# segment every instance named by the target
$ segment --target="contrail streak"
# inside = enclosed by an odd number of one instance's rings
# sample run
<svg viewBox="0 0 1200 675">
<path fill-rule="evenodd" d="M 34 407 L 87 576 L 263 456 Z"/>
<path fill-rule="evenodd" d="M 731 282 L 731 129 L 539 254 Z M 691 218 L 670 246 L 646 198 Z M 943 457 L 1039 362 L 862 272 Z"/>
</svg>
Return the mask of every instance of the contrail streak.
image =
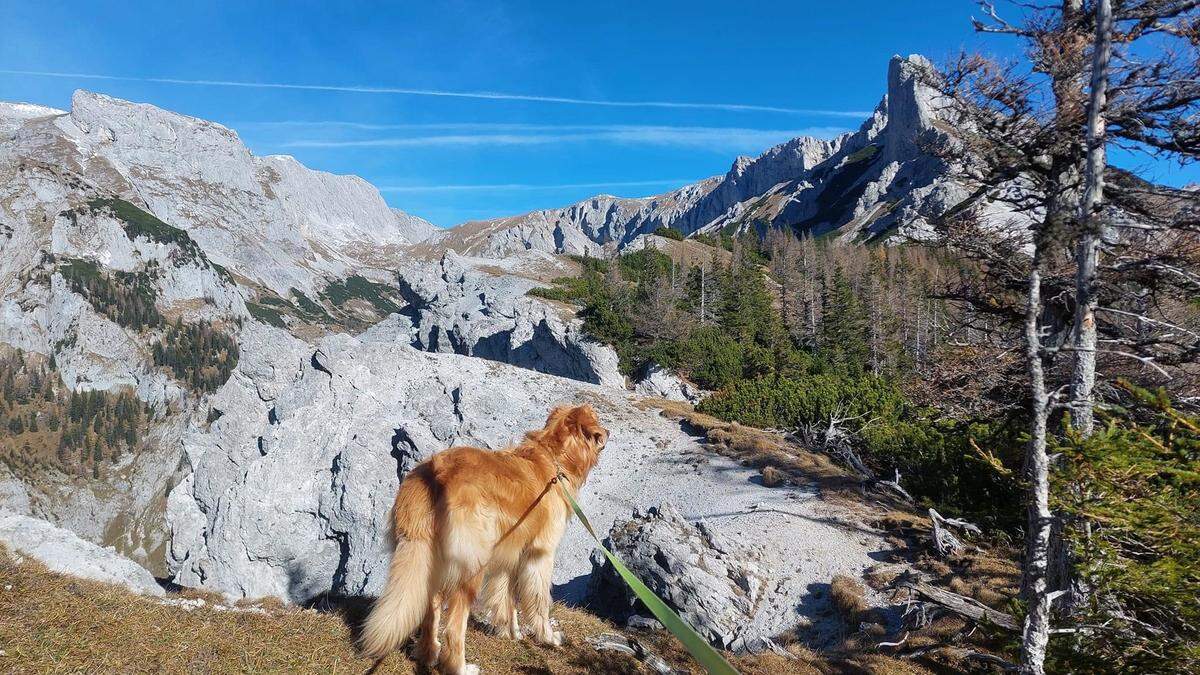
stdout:
<svg viewBox="0 0 1200 675">
<path fill-rule="evenodd" d="M 458 91 L 393 87 L 279 83 L 157 77 L 139 77 L 81 73 L 0 69 L 0 74 L 77 79 L 136 82 L 196 86 L 206 86 L 338 92 L 349 93 L 421 96 L 532 102 L 611 107 L 643 108 L 694 109 L 717 110 L 735 112 L 756 112 L 860 118 L 869 116 L 871 112 L 791 108 L 749 104 L 664 101 L 623 101 L 480 91 Z"/>
<path fill-rule="evenodd" d="M 429 192 L 485 191 L 500 190 L 510 191 L 515 190 L 528 191 L 570 189 L 625 187 L 644 187 L 668 185 L 686 185 L 700 181 L 696 179 L 669 179 L 661 180 L 582 183 L 556 184 L 468 184 L 393 186 L 384 186 L 377 188 L 382 192 L 404 193 Z"/>
</svg>

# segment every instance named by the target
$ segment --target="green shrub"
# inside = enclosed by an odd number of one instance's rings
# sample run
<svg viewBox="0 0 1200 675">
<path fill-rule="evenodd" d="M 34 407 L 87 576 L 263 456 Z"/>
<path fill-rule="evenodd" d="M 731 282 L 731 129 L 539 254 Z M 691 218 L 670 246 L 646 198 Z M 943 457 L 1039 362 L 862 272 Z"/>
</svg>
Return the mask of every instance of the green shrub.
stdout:
<svg viewBox="0 0 1200 675">
<path fill-rule="evenodd" d="M 1079 525 L 1063 529 L 1074 546 L 1077 568 L 1089 586 L 1087 611 L 1079 623 L 1103 626 L 1057 643 L 1058 669 L 1079 672 L 1197 672 L 1200 668 L 1200 524 L 1200 418 L 1176 411 L 1163 391 L 1153 393 L 1122 384 L 1133 401 L 1128 410 L 1100 411 L 1103 425 L 1087 440 L 1069 433 L 1060 449 L 1067 460 L 1055 479 L 1056 506 Z"/>
<path fill-rule="evenodd" d="M 59 264 L 57 270 L 72 291 L 85 297 L 96 311 L 106 316 L 119 325 L 136 330 L 159 327 L 164 321 L 155 304 L 156 292 L 151 274 L 147 272 L 104 272 L 94 261 L 79 259 L 67 259 Z"/>
<path fill-rule="evenodd" d="M 177 321 L 168 326 L 161 339 L 152 346 L 154 364 L 169 368 L 176 378 L 198 392 L 208 392 L 216 390 L 227 381 L 239 358 L 239 350 L 234 337 L 213 327 L 209 322 L 185 323 Z"/>
<path fill-rule="evenodd" d="M 964 515 L 990 526 L 1012 530 L 1021 522 L 1020 487 L 1012 468 L 1020 465 L 1023 443 L 1018 420 L 970 421 L 939 417 L 935 412 L 917 409 L 907 400 L 896 380 L 872 375 L 848 375 L 842 371 L 828 369 L 817 374 L 795 378 L 769 377 L 740 381 L 700 403 L 699 410 L 719 418 L 764 428 L 794 428 L 810 425 L 825 426 L 834 415 L 842 419 L 864 461 L 880 475 L 890 477 L 896 469 L 903 475 L 902 484 L 914 497 L 956 515 Z M 989 448 L 987 457 L 975 448 Z"/>
<path fill-rule="evenodd" d="M 684 240 L 685 238 L 682 232 L 666 226 L 660 226 L 654 230 L 654 234 L 658 236 L 678 241 Z"/>
<path fill-rule="evenodd" d="M 378 314 L 383 315 L 399 312 L 402 308 L 402 302 L 399 298 L 398 290 L 385 284 L 369 280 L 359 275 L 353 275 L 345 279 L 332 282 L 324 290 L 322 294 L 326 299 L 339 308 L 352 300 L 362 300 L 371 305 Z"/>
<path fill-rule="evenodd" d="M 287 328 L 287 325 L 283 317 L 283 313 L 278 309 L 254 302 L 247 302 L 246 306 L 249 313 L 252 317 L 266 324 L 280 328 Z"/>
<path fill-rule="evenodd" d="M 908 404 L 896 384 L 889 380 L 871 375 L 850 377 L 829 373 L 796 379 L 788 378 L 761 378 L 737 382 L 732 387 L 709 398 L 700 405 L 702 411 L 724 419 L 735 420 L 752 426 L 774 428 L 826 423 L 835 413 L 843 417 L 873 417 L 890 423 L 900 419 L 907 412 Z"/>
<path fill-rule="evenodd" d="M 744 371 L 742 346 L 724 330 L 714 325 L 707 325 L 694 330 L 678 344 L 671 359 L 665 358 L 661 359 L 664 365 L 676 367 L 687 374 L 690 379 L 706 389 L 718 390 L 732 386 L 742 379 Z"/>
</svg>

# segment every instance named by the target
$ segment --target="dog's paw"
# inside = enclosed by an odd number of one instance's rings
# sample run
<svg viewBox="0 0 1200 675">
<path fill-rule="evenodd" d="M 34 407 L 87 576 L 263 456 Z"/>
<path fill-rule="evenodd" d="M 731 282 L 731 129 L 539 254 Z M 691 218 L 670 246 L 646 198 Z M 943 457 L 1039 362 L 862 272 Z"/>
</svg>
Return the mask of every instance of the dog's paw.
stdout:
<svg viewBox="0 0 1200 675">
<path fill-rule="evenodd" d="M 564 636 L 562 632 L 557 630 L 553 630 L 548 633 L 548 635 L 541 640 L 542 644 L 552 647 L 561 647 L 564 642 Z"/>
<path fill-rule="evenodd" d="M 414 658 L 417 662 L 431 668 L 435 666 L 439 659 L 441 650 L 440 645 L 436 645 L 418 647 L 415 651 Z"/>
<path fill-rule="evenodd" d="M 468 663 L 459 671 L 459 675 L 480 675 L 481 671 L 479 666 L 475 664 Z"/>
</svg>

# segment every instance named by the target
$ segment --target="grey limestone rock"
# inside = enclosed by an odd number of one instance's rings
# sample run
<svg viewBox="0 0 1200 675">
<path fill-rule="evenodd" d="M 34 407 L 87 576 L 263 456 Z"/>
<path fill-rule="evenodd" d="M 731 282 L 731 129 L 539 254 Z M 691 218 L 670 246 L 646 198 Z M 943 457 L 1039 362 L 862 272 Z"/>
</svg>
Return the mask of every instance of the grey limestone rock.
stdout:
<svg viewBox="0 0 1200 675">
<path fill-rule="evenodd" d="M 123 585 L 133 592 L 146 595 L 161 596 L 165 594 L 163 589 L 146 569 L 116 553 L 111 547 L 102 547 L 82 539 L 69 530 L 55 526 L 46 521 L 0 510 L 0 541 L 11 553 L 36 559 L 52 571 L 108 583 Z"/>
</svg>

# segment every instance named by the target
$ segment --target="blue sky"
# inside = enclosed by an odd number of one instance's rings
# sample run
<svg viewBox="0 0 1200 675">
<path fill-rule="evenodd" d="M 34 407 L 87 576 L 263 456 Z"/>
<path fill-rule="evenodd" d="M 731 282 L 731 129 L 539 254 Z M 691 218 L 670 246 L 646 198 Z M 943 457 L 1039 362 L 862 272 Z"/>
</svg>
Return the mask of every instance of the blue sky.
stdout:
<svg viewBox="0 0 1200 675">
<path fill-rule="evenodd" d="M 801 133 L 826 137 L 856 128 L 884 93 L 887 60 L 893 53 L 923 53 L 938 62 L 967 47 L 1004 55 L 1016 45 L 1006 38 L 973 35 L 968 21 L 976 6 L 966 0 L 918 2 L 654 2 L 622 3 L 521 2 L 353 3 L 307 2 L 37 2 L 0 0 L 0 70 L 58 74 L 0 73 L 0 100 L 25 101 L 66 108 L 74 88 L 86 88 L 219 122 L 236 129 L 255 154 L 292 154 L 312 168 L 360 175 L 381 188 L 390 204 L 443 225 L 563 205 L 600 193 L 645 197 L 727 170 L 735 155 L 756 153 Z M 1124 158 L 1164 181 L 1177 184 L 1200 179 L 1196 170 Z M 251 83 L 307 87 L 240 86 Z"/>
</svg>

